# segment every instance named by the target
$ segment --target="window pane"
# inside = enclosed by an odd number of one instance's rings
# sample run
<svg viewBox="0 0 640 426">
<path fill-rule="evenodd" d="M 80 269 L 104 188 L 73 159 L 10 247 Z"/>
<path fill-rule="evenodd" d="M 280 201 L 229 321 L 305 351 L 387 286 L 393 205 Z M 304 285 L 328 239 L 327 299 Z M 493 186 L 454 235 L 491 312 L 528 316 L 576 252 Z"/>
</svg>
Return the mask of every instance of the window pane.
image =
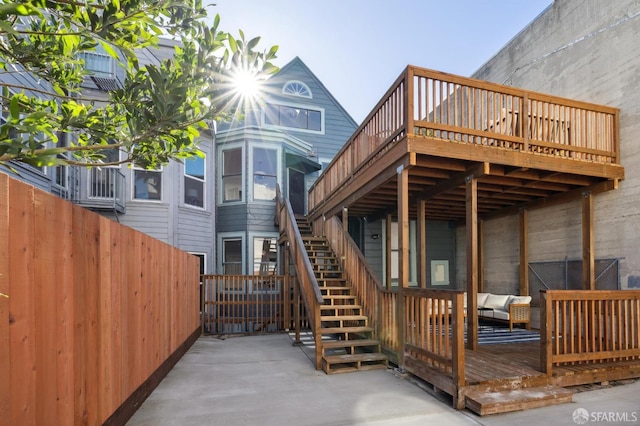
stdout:
<svg viewBox="0 0 640 426">
<path fill-rule="evenodd" d="M 225 274 L 242 274 L 242 240 L 223 240 L 223 268 Z"/>
<path fill-rule="evenodd" d="M 272 176 L 254 175 L 253 195 L 254 199 L 263 200 L 275 200 L 276 194 L 276 185 L 277 181 L 276 177 Z"/>
<path fill-rule="evenodd" d="M 309 130 L 313 130 L 320 131 L 321 129 L 321 113 L 318 111 L 309 111 L 308 120 L 308 128 Z"/>
<path fill-rule="evenodd" d="M 276 105 L 267 105 L 265 109 L 265 123 L 268 124 L 273 124 L 278 125 L 280 124 L 279 111 L 279 107 Z"/>
<path fill-rule="evenodd" d="M 223 151 L 223 176 L 236 174 L 239 175 L 242 173 L 242 150 L 239 148 L 235 149 Z"/>
<path fill-rule="evenodd" d="M 254 174 L 268 175 L 273 176 L 277 176 L 277 151 L 272 149 L 254 148 L 253 153 L 253 162 Z"/>
<path fill-rule="evenodd" d="M 185 196 L 185 203 L 191 205 L 199 207 L 204 207 L 204 182 L 199 180 L 190 178 L 185 176 L 185 188 L 184 192 Z"/>
<path fill-rule="evenodd" d="M 276 274 L 277 258 L 277 246 L 275 238 L 267 238 L 259 237 L 254 239 L 254 246 L 253 250 L 254 256 L 253 274 L 262 275 Z"/>
<path fill-rule="evenodd" d="M 134 172 L 135 177 L 134 188 L 134 199 L 153 200 L 161 200 L 161 172 L 156 171 L 136 170 Z"/>
<path fill-rule="evenodd" d="M 242 190 L 241 192 L 242 176 L 228 176 L 223 178 L 223 201 L 237 201 L 242 199 Z"/>
<path fill-rule="evenodd" d="M 205 179 L 205 158 L 194 157 L 185 160 L 185 174 L 203 180 Z"/>
</svg>

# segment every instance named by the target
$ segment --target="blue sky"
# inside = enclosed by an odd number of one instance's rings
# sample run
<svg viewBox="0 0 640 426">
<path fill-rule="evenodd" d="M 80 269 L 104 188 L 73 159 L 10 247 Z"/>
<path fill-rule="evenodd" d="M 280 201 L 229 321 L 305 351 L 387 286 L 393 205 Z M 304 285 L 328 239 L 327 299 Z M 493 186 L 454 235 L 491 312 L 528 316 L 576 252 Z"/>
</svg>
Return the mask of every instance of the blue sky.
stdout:
<svg viewBox="0 0 640 426">
<path fill-rule="evenodd" d="M 545 9 L 553 0 L 321 0 L 215 0 L 216 6 L 209 9 L 209 15 L 221 14 L 220 29 L 235 34 L 241 28 L 248 38 L 262 36 L 260 47 L 265 49 L 273 45 L 280 46 L 276 65 L 283 66 L 296 56 L 300 57 L 358 123 L 362 121 L 405 67 L 410 64 L 465 76 L 469 76 Z"/>
</svg>

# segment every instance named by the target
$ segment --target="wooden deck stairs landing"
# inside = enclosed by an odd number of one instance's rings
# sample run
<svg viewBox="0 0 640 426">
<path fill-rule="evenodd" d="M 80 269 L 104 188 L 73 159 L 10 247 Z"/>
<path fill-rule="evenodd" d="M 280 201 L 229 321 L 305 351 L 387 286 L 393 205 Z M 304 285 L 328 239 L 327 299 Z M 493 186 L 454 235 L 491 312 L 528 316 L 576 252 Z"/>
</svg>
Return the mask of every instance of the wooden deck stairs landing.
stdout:
<svg viewBox="0 0 640 426">
<path fill-rule="evenodd" d="M 376 330 L 368 325 L 368 317 L 362 314 L 362 308 L 347 279 L 345 279 L 339 261 L 325 237 L 313 236 L 311 228 L 304 217 L 295 217 L 310 261 L 312 265 L 325 303 L 321 307 L 322 360 L 323 370 L 328 374 L 387 368 L 388 364 L 388 357 L 381 352 L 381 343 L 373 337 Z"/>
<path fill-rule="evenodd" d="M 466 408 L 481 416 L 535 408 L 572 402 L 573 391 L 553 385 L 544 386 L 492 391 L 484 389 L 469 392 L 466 396 Z"/>
</svg>

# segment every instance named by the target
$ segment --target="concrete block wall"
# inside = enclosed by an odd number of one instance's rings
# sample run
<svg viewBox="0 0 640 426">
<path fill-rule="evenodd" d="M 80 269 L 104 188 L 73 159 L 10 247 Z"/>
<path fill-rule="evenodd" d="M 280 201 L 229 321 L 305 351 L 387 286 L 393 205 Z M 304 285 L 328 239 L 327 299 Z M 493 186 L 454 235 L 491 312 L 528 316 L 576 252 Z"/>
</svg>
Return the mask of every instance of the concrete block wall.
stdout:
<svg viewBox="0 0 640 426">
<path fill-rule="evenodd" d="M 621 258 L 621 288 L 640 288 L 640 142 L 640 36 L 640 0 L 617 0 L 613 2 L 603 2 L 599 0 L 555 0 L 544 12 L 474 73 L 473 77 L 489 81 L 580 100 L 612 106 L 620 109 L 620 129 L 621 161 L 625 169 L 625 180 L 620 182 L 619 189 L 595 196 L 594 203 L 595 227 L 595 258 Z M 562 260 L 566 256 L 572 259 L 581 259 L 581 206 L 579 201 L 529 212 L 529 261 Z M 485 222 L 485 279 L 491 291 L 517 290 L 519 275 L 518 218 L 514 217 Z M 461 283 L 466 281 L 464 230 L 463 226 L 458 232 L 458 276 Z"/>
</svg>

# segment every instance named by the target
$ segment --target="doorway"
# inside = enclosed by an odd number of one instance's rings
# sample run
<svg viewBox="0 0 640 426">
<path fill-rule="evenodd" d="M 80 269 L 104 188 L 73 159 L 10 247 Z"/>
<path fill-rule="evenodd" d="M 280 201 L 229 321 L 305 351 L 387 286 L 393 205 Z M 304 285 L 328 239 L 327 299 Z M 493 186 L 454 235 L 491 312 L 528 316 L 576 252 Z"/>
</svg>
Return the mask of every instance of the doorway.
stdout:
<svg viewBox="0 0 640 426">
<path fill-rule="evenodd" d="M 289 200 L 294 214 L 305 215 L 305 175 L 301 172 L 290 168 L 288 175 L 288 186 Z"/>
</svg>

